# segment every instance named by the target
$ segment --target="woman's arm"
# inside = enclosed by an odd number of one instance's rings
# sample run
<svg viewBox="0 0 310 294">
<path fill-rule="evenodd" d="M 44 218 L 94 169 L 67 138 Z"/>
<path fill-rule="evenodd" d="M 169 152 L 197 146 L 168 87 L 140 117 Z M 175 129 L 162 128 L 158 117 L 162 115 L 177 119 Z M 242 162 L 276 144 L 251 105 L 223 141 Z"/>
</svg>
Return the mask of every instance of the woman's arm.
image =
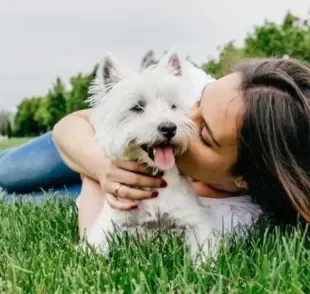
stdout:
<svg viewBox="0 0 310 294">
<path fill-rule="evenodd" d="M 75 112 L 66 116 L 56 124 L 53 130 L 53 140 L 63 160 L 71 169 L 92 179 L 99 181 L 102 175 L 102 172 L 107 163 L 107 161 L 99 145 L 94 139 L 94 130 L 89 120 L 90 110 L 88 109 Z"/>
</svg>

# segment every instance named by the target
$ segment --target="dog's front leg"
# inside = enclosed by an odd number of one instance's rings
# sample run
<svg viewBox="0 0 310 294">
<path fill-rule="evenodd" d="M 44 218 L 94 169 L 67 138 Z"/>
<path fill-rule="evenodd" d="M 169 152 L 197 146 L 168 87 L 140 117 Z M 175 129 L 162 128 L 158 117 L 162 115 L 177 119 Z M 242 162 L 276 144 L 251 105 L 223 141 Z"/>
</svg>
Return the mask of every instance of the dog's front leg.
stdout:
<svg viewBox="0 0 310 294">
<path fill-rule="evenodd" d="M 212 229 L 213 227 L 212 220 L 206 216 L 206 212 L 200 207 L 196 207 L 194 211 L 196 212 L 186 216 L 186 220 L 187 224 L 185 224 L 186 228 L 185 232 L 186 242 L 190 249 L 190 253 L 193 263 L 197 265 L 205 262 L 209 258 L 215 256 L 216 246 L 216 238 Z"/>
<path fill-rule="evenodd" d="M 90 229 L 87 235 L 87 241 L 97 252 L 107 256 L 109 252 L 109 245 L 108 238 L 114 233 L 116 228 L 115 226 L 124 224 L 126 221 L 126 216 L 124 212 L 116 210 L 110 207 L 110 205 L 106 203 L 103 208 L 101 212 Z"/>
<path fill-rule="evenodd" d="M 105 256 L 107 256 L 109 252 L 109 247 L 107 238 L 110 233 L 112 233 L 113 229 L 113 224 L 111 219 L 107 219 L 104 209 L 103 209 L 99 215 L 90 229 L 86 236 L 86 240 L 88 244 L 92 246 L 96 251 L 97 252 L 102 254 Z"/>
<path fill-rule="evenodd" d="M 214 234 L 208 225 L 202 225 L 199 225 L 186 228 L 186 243 L 189 247 L 191 259 L 196 266 L 199 266 L 205 263 L 207 259 L 212 257 L 214 258 L 216 257 L 217 241 L 218 241 Z"/>
</svg>

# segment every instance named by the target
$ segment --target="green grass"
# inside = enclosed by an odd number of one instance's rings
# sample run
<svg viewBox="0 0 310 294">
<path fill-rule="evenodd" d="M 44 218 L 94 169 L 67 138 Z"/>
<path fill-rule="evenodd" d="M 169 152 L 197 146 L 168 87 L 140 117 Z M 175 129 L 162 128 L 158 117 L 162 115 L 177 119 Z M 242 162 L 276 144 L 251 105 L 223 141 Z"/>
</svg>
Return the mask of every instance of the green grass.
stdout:
<svg viewBox="0 0 310 294">
<path fill-rule="evenodd" d="M 15 147 L 24 143 L 30 140 L 32 138 L 25 137 L 27 138 L 12 138 L 8 140 L 4 140 L 0 141 L 0 151 L 2 151 L 11 147 Z"/>
<path fill-rule="evenodd" d="M 280 230 L 266 231 L 264 225 L 256 229 L 246 238 L 232 238 L 228 247 L 222 249 L 218 258 L 213 266 L 207 265 L 202 269 L 196 270 L 192 266 L 181 242 L 175 237 L 159 234 L 148 241 L 126 237 L 114 240 L 111 258 L 108 262 L 103 257 L 79 252 L 75 248 L 77 241 L 77 220 L 75 208 L 69 200 L 62 201 L 47 201 L 44 205 L 38 206 L 27 204 L 0 204 L 0 293 L 142 293 L 282 293 L 310 293 L 310 260 L 309 237 L 304 229 L 299 228 L 281 232 Z"/>
</svg>

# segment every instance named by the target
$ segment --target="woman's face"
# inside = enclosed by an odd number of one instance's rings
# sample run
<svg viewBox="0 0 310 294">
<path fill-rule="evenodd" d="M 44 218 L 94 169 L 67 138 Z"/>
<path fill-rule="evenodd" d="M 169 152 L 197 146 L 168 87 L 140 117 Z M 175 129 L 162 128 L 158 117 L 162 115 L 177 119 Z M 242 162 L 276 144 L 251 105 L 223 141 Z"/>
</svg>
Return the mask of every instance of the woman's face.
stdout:
<svg viewBox="0 0 310 294">
<path fill-rule="evenodd" d="M 238 73 L 234 73 L 218 80 L 205 88 L 201 98 L 200 105 L 195 106 L 191 114 L 192 120 L 197 124 L 199 132 L 199 136 L 195 137 L 190 143 L 188 150 L 184 155 L 177 159 L 177 164 L 180 170 L 186 175 L 192 178 L 203 182 L 215 188 L 228 191 L 238 191 L 236 184 L 237 178 L 232 176 L 230 172 L 237 159 L 237 143 L 238 123 L 240 122 L 244 109 L 242 98 L 242 93 L 238 90 L 241 80 L 241 75 Z"/>
</svg>

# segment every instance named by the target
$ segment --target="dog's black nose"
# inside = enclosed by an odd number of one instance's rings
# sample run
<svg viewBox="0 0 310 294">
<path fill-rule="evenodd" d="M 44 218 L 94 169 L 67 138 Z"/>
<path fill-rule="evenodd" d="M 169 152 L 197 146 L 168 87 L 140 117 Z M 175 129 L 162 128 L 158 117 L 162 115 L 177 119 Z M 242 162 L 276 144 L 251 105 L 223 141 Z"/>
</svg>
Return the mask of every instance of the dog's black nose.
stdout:
<svg viewBox="0 0 310 294">
<path fill-rule="evenodd" d="M 161 123 L 158 125 L 158 129 L 159 131 L 165 138 L 170 139 L 174 137 L 176 133 L 177 127 L 178 126 L 174 123 L 170 122 L 163 122 L 165 123 Z"/>
</svg>

